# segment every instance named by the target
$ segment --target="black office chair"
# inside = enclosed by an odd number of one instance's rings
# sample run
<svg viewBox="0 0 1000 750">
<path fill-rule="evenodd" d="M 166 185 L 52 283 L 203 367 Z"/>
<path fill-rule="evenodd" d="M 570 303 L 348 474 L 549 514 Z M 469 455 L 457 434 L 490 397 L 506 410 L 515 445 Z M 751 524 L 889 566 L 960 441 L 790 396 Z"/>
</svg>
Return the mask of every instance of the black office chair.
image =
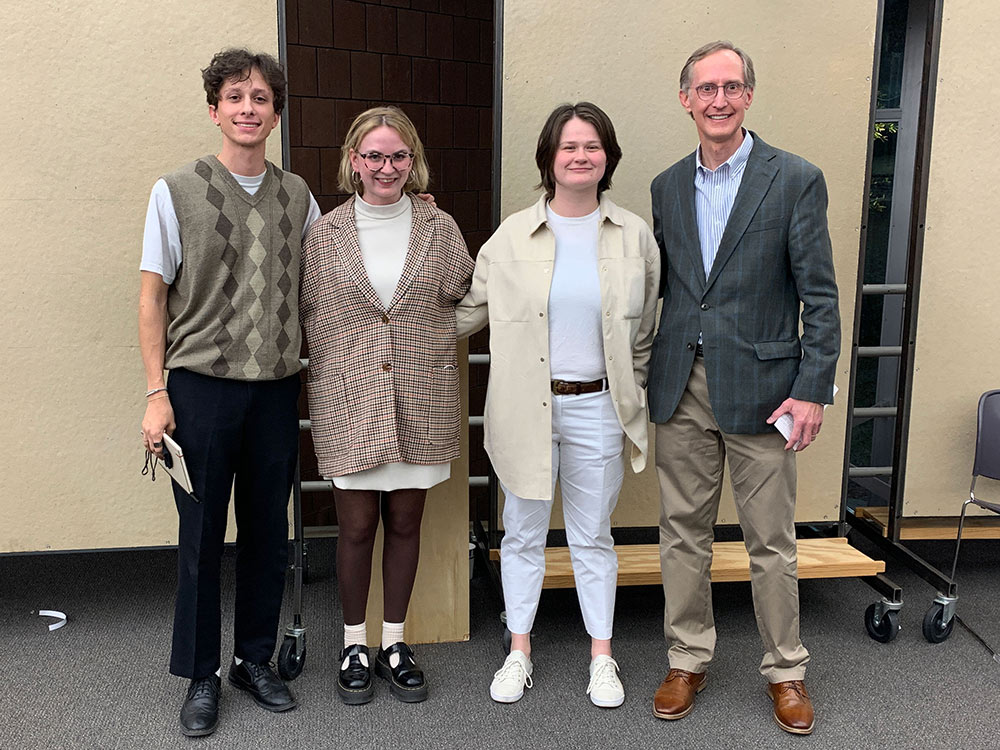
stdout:
<svg viewBox="0 0 1000 750">
<path fill-rule="evenodd" d="M 969 498 L 964 501 L 958 527 L 955 554 L 950 580 L 954 582 L 966 513 L 970 503 L 1000 515 L 1000 504 L 985 501 L 975 496 L 976 480 L 981 476 L 1000 481 L 1000 389 L 984 392 L 979 400 L 975 456 Z M 939 596 L 924 617 L 923 633 L 928 642 L 939 643 L 948 638 L 954 625 L 954 599 Z"/>
</svg>

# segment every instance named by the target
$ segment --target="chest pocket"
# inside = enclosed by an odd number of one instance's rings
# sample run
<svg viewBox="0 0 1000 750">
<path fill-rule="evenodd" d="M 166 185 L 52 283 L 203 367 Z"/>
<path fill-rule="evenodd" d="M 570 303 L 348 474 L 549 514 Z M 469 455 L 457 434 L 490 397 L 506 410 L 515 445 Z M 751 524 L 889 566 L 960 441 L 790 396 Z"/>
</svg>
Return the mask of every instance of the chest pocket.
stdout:
<svg viewBox="0 0 1000 750">
<path fill-rule="evenodd" d="M 605 309 L 610 311 L 613 317 L 631 319 L 640 318 L 643 312 L 645 288 L 646 262 L 642 257 L 618 257 L 616 258 L 599 258 L 599 267 L 602 278 L 602 291 L 606 292 Z"/>
<path fill-rule="evenodd" d="M 745 234 L 750 234 L 760 232 L 771 232 L 781 230 L 788 226 L 788 219 L 782 216 L 765 219 L 756 218 L 746 227 Z"/>
<path fill-rule="evenodd" d="M 546 313 L 549 288 L 551 280 L 551 262 L 513 260 L 496 262 L 490 265 L 487 287 L 488 304 L 491 321 L 506 322 L 525 322 L 538 320 L 540 313 Z"/>
</svg>

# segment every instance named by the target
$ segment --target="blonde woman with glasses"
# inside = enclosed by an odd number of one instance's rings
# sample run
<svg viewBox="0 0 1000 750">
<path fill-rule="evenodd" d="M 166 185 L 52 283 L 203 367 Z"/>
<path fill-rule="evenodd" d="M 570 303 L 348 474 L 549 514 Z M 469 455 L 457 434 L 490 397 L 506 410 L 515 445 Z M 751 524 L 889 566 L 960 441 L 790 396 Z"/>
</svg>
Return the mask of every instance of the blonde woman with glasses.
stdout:
<svg viewBox="0 0 1000 750">
<path fill-rule="evenodd" d="M 321 474 L 333 479 L 339 528 L 337 551 L 338 589 L 344 614 L 344 641 L 337 687 L 344 704 L 366 704 L 374 695 L 372 669 L 389 683 L 390 693 L 403 702 L 420 702 L 427 698 L 427 683 L 404 639 L 404 625 L 419 556 L 420 525 L 427 489 L 450 478 L 450 461 L 459 455 L 460 404 L 456 346 L 455 305 L 469 288 L 473 263 L 453 218 L 415 195 L 427 188 L 429 172 L 422 144 L 410 119 L 396 107 L 377 107 L 359 114 L 351 126 L 342 149 L 339 186 L 352 197 L 312 225 L 303 247 L 300 314 L 310 357 L 307 386 L 313 440 Z M 369 657 L 365 617 L 375 536 L 380 517 L 384 528 L 383 571 L 384 617 L 381 646 L 374 661 Z"/>
</svg>

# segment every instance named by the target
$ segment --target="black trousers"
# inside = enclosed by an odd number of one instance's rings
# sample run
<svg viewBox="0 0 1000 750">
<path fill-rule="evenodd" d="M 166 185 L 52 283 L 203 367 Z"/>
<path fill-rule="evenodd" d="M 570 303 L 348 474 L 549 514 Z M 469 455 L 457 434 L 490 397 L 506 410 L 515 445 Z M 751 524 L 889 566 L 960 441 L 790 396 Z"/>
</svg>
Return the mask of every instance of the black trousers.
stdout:
<svg viewBox="0 0 1000 750">
<path fill-rule="evenodd" d="M 183 369 L 171 370 L 168 387 L 177 427 L 173 436 L 184 450 L 197 502 L 175 484 L 173 489 L 179 516 L 178 584 L 169 672 L 189 679 L 209 676 L 219 668 L 221 642 L 220 572 L 231 492 L 235 482 L 234 501 L 237 526 L 234 655 L 253 662 L 268 662 L 273 656 L 288 559 L 287 507 L 297 458 L 298 438 L 297 402 L 300 386 L 298 374 L 274 381 L 239 381 L 206 376 Z"/>
</svg>

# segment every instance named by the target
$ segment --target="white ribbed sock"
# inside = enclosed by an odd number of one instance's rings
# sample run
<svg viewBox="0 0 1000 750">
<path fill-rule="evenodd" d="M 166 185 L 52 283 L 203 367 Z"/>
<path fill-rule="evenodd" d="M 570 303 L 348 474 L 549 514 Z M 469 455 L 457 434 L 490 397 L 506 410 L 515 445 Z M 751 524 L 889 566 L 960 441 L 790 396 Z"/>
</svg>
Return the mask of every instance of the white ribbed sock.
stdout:
<svg viewBox="0 0 1000 750">
<path fill-rule="evenodd" d="M 404 636 L 404 622 L 394 623 L 383 621 L 382 626 L 382 637 L 381 644 L 383 649 L 387 649 L 396 643 L 402 641 Z M 397 666 L 400 657 L 396 654 L 391 654 L 389 661 L 391 667 Z"/>
<path fill-rule="evenodd" d="M 402 641 L 404 636 L 404 622 L 394 623 L 383 621 L 382 628 L 381 644 L 383 649 L 386 649 L 398 642 Z"/>
<path fill-rule="evenodd" d="M 364 621 L 357 625 L 344 625 L 344 649 L 354 645 L 362 645 L 367 646 L 367 631 L 366 622 Z"/>
</svg>

